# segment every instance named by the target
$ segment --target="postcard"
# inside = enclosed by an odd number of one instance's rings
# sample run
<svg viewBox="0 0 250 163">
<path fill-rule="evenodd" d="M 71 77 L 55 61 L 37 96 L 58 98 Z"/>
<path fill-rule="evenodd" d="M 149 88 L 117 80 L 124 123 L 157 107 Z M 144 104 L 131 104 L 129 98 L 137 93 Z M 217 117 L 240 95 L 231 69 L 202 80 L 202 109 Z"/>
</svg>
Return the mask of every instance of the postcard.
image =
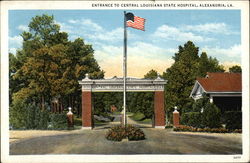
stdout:
<svg viewBox="0 0 250 163">
<path fill-rule="evenodd" d="M 192 162 L 249 162 L 249 156 L 249 1 L 172 1 L 156 0 L 149 1 L 1 1 L 1 8 L 1 154 L 2 162 Z"/>
</svg>

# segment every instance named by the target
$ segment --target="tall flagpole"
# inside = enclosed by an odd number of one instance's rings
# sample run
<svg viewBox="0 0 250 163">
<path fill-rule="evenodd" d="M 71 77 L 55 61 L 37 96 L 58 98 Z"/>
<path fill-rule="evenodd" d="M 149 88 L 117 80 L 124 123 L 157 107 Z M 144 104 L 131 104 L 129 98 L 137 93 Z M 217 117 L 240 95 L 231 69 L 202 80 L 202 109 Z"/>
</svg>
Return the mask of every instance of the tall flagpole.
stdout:
<svg viewBox="0 0 250 163">
<path fill-rule="evenodd" d="M 123 82 L 124 80 L 123 87 L 124 88 L 123 91 L 124 100 L 123 103 L 123 107 L 124 109 L 123 108 L 124 113 L 123 118 L 124 126 L 126 126 L 126 85 L 127 69 L 127 62 L 126 64 L 127 60 L 127 34 L 126 19 L 126 11 L 124 11 L 124 49 L 123 64 Z"/>
</svg>

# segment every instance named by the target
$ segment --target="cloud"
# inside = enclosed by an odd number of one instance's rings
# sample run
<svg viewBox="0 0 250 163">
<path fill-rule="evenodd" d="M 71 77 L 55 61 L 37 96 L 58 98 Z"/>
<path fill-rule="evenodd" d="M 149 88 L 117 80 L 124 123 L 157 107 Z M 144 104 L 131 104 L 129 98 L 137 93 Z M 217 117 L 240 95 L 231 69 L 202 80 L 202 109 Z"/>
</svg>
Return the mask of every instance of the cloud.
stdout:
<svg viewBox="0 0 250 163">
<path fill-rule="evenodd" d="M 90 19 L 85 19 L 83 20 L 82 20 L 81 24 L 87 27 L 89 27 L 95 31 L 100 31 L 104 29 L 96 23 L 95 23 Z"/>
<path fill-rule="evenodd" d="M 136 43 L 130 46 L 129 45 L 127 56 L 127 64 L 128 76 L 135 77 L 143 77 L 146 73 L 152 69 L 153 69 L 161 73 L 171 66 L 174 61 L 171 59 L 172 53 L 177 51 L 177 49 L 163 49 L 159 47 L 155 46 L 151 44 L 140 42 L 136 42 Z M 123 47 L 121 46 L 114 46 L 108 45 L 110 46 L 102 46 L 101 49 L 95 51 L 95 57 L 97 60 L 100 66 L 106 73 L 105 72 L 105 77 L 122 76 L 123 54 Z"/>
<path fill-rule="evenodd" d="M 14 37 L 9 37 L 9 43 L 12 44 L 20 46 L 22 45 L 23 38 L 20 36 L 12 36 Z"/>
<path fill-rule="evenodd" d="M 166 25 L 161 25 L 163 26 L 158 27 L 154 34 L 153 35 L 154 38 L 159 39 L 159 38 L 162 39 L 172 40 L 179 41 L 186 41 L 190 40 L 200 42 L 208 41 L 212 41 L 214 39 L 206 37 L 205 38 L 199 35 L 197 35 L 191 32 L 185 32 L 182 28 L 178 28 Z"/>
<path fill-rule="evenodd" d="M 199 32 L 212 33 L 216 33 L 216 34 L 218 33 L 227 35 L 231 34 L 235 34 L 238 32 L 234 32 L 230 30 L 228 25 L 224 23 L 205 23 L 207 24 L 191 25 L 186 25 L 181 27 L 183 31 L 194 31 Z"/>
<path fill-rule="evenodd" d="M 216 56 L 226 56 L 231 58 L 235 57 L 240 58 L 241 56 L 241 45 L 237 44 L 234 45 L 228 48 L 224 48 L 214 47 L 216 48 L 206 47 L 202 48 L 202 51 L 204 51 L 211 55 Z"/>
<path fill-rule="evenodd" d="M 101 27 L 101 26 L 94 22 L 90 19 L 86 19 L 82 18 L 83 19 L 78 19 L 72 20 L 72 19 L 68 21 L 70 24 L 80 26 L 82 28 L 89 28 L 89 30 L 94 31 L 100 31 L 104 29 Z"/>
<path fill-rule="evenodd" d="M 18 49 L 15 48 L 10 48 L 9 51 L 9 53 L 16 54 L 16 50 Z"/>
<path fill-rule="evenodd" d="M 66 23 L 56 21 L 54 22 L 60 26 L 60 30 L 64 32 L 70 33 L 74 33 L 74 27 L 69 25 Z"/>
<path fill-rule="evenodd" d="M 122 28 L 118 28 L 111 30 L 107 30 L 105 29 L 97 23 L 90 19 L 85 19 L 81 18 L 83 19 L 73 19 L 67 21 L 69 22 L 65 23 L 57 22 L 61 27 L 61 30 L 66 32 L 70 34 L 70 39 L 74 39 L 78 37 L 88 38 L 88 41 L 94 41 L 94 42 L 98 41 L 102 41 L 117 42 L 118 40 L 121 41 L 122 39 L 123 34 L 123 30 Z M 131 35 L 129 32 L 128 35 Z"/>
<path fill-rule="evenodd" d="M 74 20 L 70 19 L 72 20 L 67 21 L 72 24 L 75 24 L 79 21 L 75 20 Z"/>
<path fill-rule="evenodd" d="M 26 25 L 20 25 L 16 28 L 22 31 L 28 31 L 29 29 L 30 28 Z"/>
<path fill-rule="evenodd" d="M 103 41 L 101 42 L 108 41 L 113 43 L 118 42 L 122 42 L 123 36 L 123 28 L 118 27 L 118 28 L 113 29 L 109 30 L 105 29 L 97 23 L 90 19 L 85 19 L 81 18 L 83 19 L 72 19 L 67 21 L 67 23 L 57 22 L 61 27 L 61 30 L 66 32 L 69 33 L 70 39 L 74 39 L 78 37 L 82 37 L 88 39 L 88 41 L 92 42 Z M 128 31 L 128 35 L 130 39 L 134 39 L 136 36 L 132 34 Z"/>
<path fill-rule="evenodd" d="M 20 36 L 12 36 L 14 37 L 9 37 L 9 51 L 15 54 L 16 49 L 18 49 L 22 47 L 23 38 Z"/>
<path fill-rule="evenodd" d="M 236 65 L 241 66 L 241 64 L 237 62 L 233 61 L 234 62 L 226 61 L 221 63 L 224 67 L 226 71 L 229 71 L 229 68 Z"/>
<path fill-rule="evenodd" d="M 88 37 L 93 40 L 109 41 L 115 42 L 114 41 L 122 40 L 123 39 L 122 35 L 123 37 L 123 29 L 121 28 L 116 28 L 116 29 L 109 31 L 104 31 L 104 30 L 101 32 L 98 31 L 93 34 L 89 34 Z"/>
<path fill-rule="evenodd" d="M 177 49 L 168 49 L 162 48 L 152 44 L 143 42 L 135 42 L 135 43 L 129 46 L 128 49 L 128 53 L 130 53 L 132 55 L 137 55 L 151 58 L 153 59 L 161 57 L 165 57 L 168 56 L 168 57 L 178 51 Z"/>
</svg>

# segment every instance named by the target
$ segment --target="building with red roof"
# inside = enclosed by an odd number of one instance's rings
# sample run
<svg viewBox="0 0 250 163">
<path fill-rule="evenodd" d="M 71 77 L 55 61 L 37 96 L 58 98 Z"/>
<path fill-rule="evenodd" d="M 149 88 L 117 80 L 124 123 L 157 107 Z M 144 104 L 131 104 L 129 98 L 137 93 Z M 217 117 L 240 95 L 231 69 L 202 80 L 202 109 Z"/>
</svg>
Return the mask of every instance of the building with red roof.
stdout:
<svg viewBox="0 0 250 163">
<path fill-rule="evenodd" d="M 204 93 L 209 96 L 211 102 L 215 103 L 222 111 L 222 112 L 232 110 L 241 110 L 242 102 L 242 77 L 241 73 L 207 73 L 206 77 L 204 78 L 197 78 L 197 79 L 190 95 L 192 98 L 196 100 L 201 98 Z"/>
</svg>

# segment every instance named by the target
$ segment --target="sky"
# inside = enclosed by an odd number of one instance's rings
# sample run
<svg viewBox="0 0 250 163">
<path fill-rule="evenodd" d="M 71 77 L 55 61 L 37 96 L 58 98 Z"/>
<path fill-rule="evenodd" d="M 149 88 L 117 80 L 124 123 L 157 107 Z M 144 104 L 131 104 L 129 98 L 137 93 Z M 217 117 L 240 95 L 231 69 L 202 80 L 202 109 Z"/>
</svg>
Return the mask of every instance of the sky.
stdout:
<svg viewBox="0 0 250 163">
<path fill-rule="evenodd" d="M 178 52 L 178 46 L 182 46 L 189 40 L 193 42 L 199 49 L 199 54 L 206 52 L 208 56 L 215 57 L 227 68 L 234 65 L 241 65 L 241 33 L 240 10 L 127 10 L 135 15 L 146 19 L 145 26 L 145 31 L 143 31 L 131 28 L 127 28 L 128 34 L 128 43 L 127 62 L 128 76 L 133 77 L 143 77 L 146 73 L 152 69 L 156 70 L 161 74 L 174 63 L 173 59 L 174 53 Z M 116 76 L 122 76 L 123 46 L 123 10 L 9 10 L 9 52 L 14 53 L 22 47 L 22 41 L 21 32 L 29 30 L 28 25 L 32 17 L 44 14 L 53 15 L 56 23 L 60 25 L 62 31 L 67 32 L 71 41 L 79 37 L 84 39 L 85 43 L 92 45 L 95 51 L 94 55 L 101 69 L 105 71 L 105 78 Z"/>
</svg>

